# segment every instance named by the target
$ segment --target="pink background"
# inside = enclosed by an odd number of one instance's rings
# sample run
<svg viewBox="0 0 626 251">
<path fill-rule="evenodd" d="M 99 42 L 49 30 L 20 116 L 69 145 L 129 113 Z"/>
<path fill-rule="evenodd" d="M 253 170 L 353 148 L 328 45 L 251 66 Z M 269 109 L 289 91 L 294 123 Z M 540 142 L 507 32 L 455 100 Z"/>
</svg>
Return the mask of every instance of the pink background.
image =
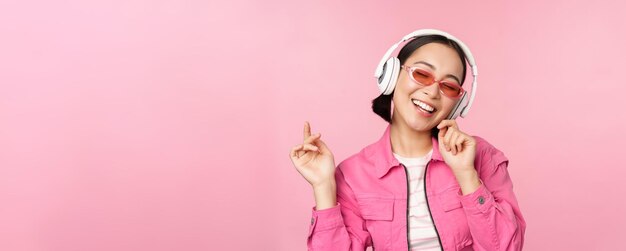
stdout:
<svg viewBox="0 0 626 251">
<path fill-rule="evenodd" d="M 623 1 L 479 1 L 436 1 L 432 3 L 376 1 L 187 1 L 173 0 L 55 1 L 3 0 L 0 5 L 0 250 L 304 250 L 313 198 L 311 188 L 289 162 L 288 150 L 300 142 L 303 123 L 307 119 L 332 149 L 338 163 L 380 137 L 387 124 L 370 110 L 370 102 L 377 94 L 373 72 L 384 51 L 404 35 L 418 28 L 438 28 L 456 35 L 471 47 L 480 69 L 480 88 L 469 118 L 458 120 L 463 131 L 486 138 L 510 157 L 510 173 L 527 223 L 526 250 L 618 250 L 623 246 L 626 205 L 624 201 L 624 111 L 626 40 Z"/>
</svg>

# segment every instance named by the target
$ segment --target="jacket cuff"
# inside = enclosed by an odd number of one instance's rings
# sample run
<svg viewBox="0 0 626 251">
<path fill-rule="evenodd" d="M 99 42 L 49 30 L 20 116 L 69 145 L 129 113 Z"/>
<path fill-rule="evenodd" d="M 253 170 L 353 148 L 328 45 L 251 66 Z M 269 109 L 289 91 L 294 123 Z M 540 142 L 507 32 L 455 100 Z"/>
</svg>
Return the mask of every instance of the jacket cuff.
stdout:
<svg viewBox="0 0 626 251">
<path fill-rule="evenodd" d="M 494 203 L 493 195 L 483 184 L 482 180 L 480 180 L 481 184 L 475 191 L 469 194 L 463 195 L 459 189 L 460 200 L 463 207 L 467 213 L 474 214 L 479 213 L 483 213 L 487 211 L 491 208 Z"/>
<path fill-rule="evenodd" d="M 312 233 L 326 230 L 340 227 L 344 226 L 343 218 L 340 209 L 341 205 L 338 201 L 336 206 L 329 208 L 320 210 L 316 210 L 314 205 L 312 208 L 312 215 L 308 235 L 310 236 Z"/>
</svg>

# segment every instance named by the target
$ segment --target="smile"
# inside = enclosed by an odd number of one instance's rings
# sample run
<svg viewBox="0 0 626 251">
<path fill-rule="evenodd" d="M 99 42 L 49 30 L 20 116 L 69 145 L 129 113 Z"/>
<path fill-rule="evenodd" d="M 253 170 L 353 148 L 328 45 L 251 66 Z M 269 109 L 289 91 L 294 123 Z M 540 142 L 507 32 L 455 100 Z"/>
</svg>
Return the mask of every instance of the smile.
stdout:
<svg viewBox="0 0 626 251">
<path fill-rule="evenodd" d="M 417 106 L 426 112 L 430 113 L 432 114 L 436 109 L 432 106 L 426 103 L 416 99 L 412 99 L 412 102 Z"/>
</svg>

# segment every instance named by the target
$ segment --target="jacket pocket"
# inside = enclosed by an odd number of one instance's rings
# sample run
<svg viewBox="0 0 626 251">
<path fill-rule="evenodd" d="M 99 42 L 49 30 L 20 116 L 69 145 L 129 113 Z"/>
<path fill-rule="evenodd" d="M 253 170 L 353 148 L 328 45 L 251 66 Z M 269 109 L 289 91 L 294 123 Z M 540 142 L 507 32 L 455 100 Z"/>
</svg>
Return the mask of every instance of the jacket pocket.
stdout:
<svg viewBox="0 0 626 251">
<path fill-rule="evenodd" d="M 457 250 L 472 250 L 471 246 L 472 244 L 472 236 L 467 223 L 467 217 L 461 203 L 461 195 L 459 195 L 460 187 L 454 187 L 444 191 L 440 195 L 440 203 L 445 216 L 443 220 L 446 224 L 445 228 L 448 236 L 452 237 L 454 241 Z"/>
<path fill-rule="evenodd" d="M 393 195 L 369 194 L 357 195 L 357 200 L 361 214 L 364 220 L 364 228 L 370 233 L 374 249 L 377 250 L 391 250 L 391 244 L 392 236 L 391 238 L 394 213 L 394 206 L 395 200 Z"/>
<path fill-rule="evenodd" d="M 361 212 L 363 218 L 367 220 L 376 220 L 389 221 L 393 220 L 394 200 L 393 196 L 388 196 L 368 194 L 364 194 L 357 197 L 357 199 Z"/>
</svg>

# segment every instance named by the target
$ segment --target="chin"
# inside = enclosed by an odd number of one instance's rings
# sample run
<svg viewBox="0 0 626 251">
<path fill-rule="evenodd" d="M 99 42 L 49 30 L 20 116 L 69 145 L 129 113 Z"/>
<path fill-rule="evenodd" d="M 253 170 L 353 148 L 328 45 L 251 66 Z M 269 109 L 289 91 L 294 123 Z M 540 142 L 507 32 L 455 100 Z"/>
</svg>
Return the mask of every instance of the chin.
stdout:
<svg viewBox="0 0 626 251">
<path fill-rule="evenodd" d="M 418 119 L 414 119 L 411 121 L 407 121 L 407 125 L 411 128 L 416 131 L 429 131 L 433 128 L 425 124 L 425 122 L 421 121 L 418 120 Z"/>
</svg>

